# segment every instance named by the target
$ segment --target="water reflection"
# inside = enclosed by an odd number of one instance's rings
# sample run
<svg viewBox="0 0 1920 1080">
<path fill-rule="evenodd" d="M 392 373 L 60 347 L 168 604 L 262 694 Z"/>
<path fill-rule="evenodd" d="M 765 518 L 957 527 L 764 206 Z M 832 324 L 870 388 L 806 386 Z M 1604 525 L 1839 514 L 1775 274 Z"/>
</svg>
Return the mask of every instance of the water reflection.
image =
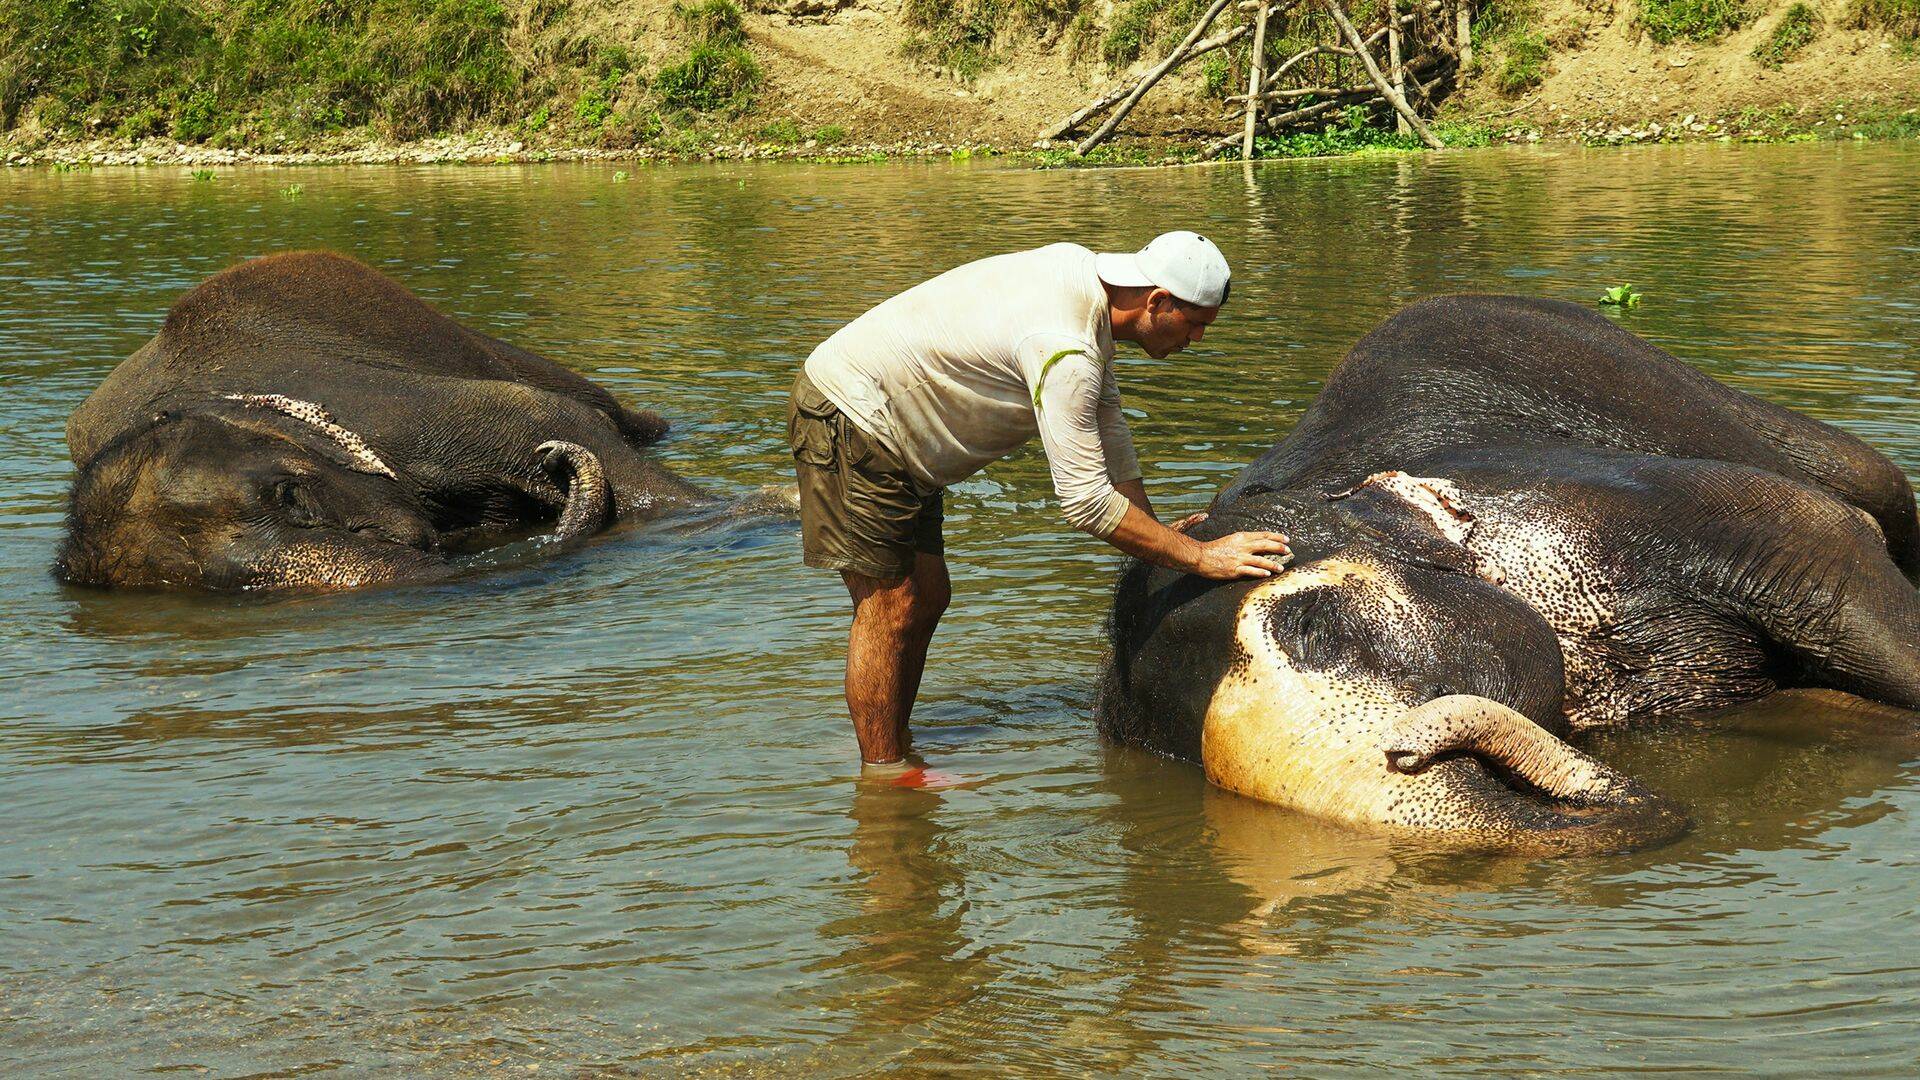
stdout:
<svg viewBox="0 0 1920 1080">
<path fill-rule="evenodd" d="M 0 622 L 0 767 L 14 810 L 0 858 L 0 1060 L 15 1071 L 496 1072 L 525 1065 L 614 1073 L 946 1071 L 1424 1073 L 1754 1069 L 1757 1057 L 1786 1075 L 1910 1067 L 1920 981 L 1895 942 L 1911 911 L 1916 752 L 1899 721 L 1822 699 L 1784 699 L 1727 723 L 1607 737 L 1600 753 L 1692 807 L 1700 825 L 1672 846 L 1619 858 L 1547 861 L 1433 855 L 1213 792 L 1192 767 L 1099 746 L 1086 713 L 1115 560 L 1056 521 L 1037 453 L 999 465 L 948 499 L 956 604 L 937 637 L 916 726 L 921 752 L 974 787 L 919 792 L 860 783 L 839 698 L 846 599 L 836 580 L 800 568 L 792 523 L 747 515 L 620 533 L 560 558 L 424 588 L 278 600 L 88 593 L 49 580 L 66 478 L 64 417 L 190 285 L 240 256 L 304 246 L 351 250 L 472 325 L 552 356 L 674 420 L 666 464 L 730 497 L 789 480 L 780 433 L 792 368 L 814 343 L 876 300 L 975 255 L 1064 238 L 1127 249 L 1179 217 L 1221 242 L 1236 270 L 1235 304 L 1201 348 L 1165 364 L 1123 354 L 1119 374 L 1156 504 L 1194 510 L 1296 417 L 1345 347 L 1400 303 L 1432 291 L 1496 290 L 1579 299 L 1632 280 L 1649 298 L 1621 321 L 1737 386 L 1848 427 L 1911 468 L 1920 463 L 1920 295 L 1912 234 L 1920 147 L 1887 145 L 1466 154 L 1180 170 L 1038 173 L 974 166 L 657 168 L 613 185 L 611 167 L 234 171 L 207 185 L 164 169 L 0 176 L 0 585 L 13 617 Z"/>
</svg>

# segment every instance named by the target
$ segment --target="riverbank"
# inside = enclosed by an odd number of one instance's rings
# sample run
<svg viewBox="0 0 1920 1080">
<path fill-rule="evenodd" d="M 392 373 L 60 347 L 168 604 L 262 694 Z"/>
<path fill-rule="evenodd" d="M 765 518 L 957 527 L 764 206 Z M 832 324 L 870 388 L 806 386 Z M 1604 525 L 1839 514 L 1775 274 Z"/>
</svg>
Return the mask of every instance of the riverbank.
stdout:
<svg viewBox="0 0 1920 1080">
<path fill-rule="evenodd" d="M 884 142 L 826 141 L 812 135 L 793 141 L 724 135 L 674 148 L 643 146 L 617 148 L 534 143 L 507 130 L 396 142 L 367 134 L 344 133 L 299 150 L 269 151 L 196 145 L 165 139 L 0 139 L 0 162 L 12 167 L 180 166 L 201 169 L 249 166 L 492 164 L 586 161 L 660 163 L 702 161 L 785 160 L 820 163 L 865 164 L 899 160 L 961 160 L 996 157 L 1046 168 L 1184 164 L 1198 159 L 1198 149 L 1190 140 L 1142 138 L 1099 148 L 1084 158 L 1065 146 L 1039 147 L 977 141 L 901 140 Z M 1920 106 L 1902 108 L 1840 101 L 1711 116 L 1689 113 L 1648 118 L 1637 124 L 1611 123 L 1601 118 L 1443 117 L 1435 128 L 1449 148 L 1520 144 L 1584 144 L 1590 146 L 1709 141 L 1761 143 L 1920 138 Z M 1421 150 L 1409 139 L 1378 128 L 1355 126 L 1264 145 L 1264 158 L 1322 157 Z"/>
<path fill-rule="evenodd" d="M 349 10 L 307 0 L 276 6 L 270 15 L 159 0 L 142 16 L 29 0 L 0 0 L 0 162 L 18 165 L 415 163 L 571 160 L 653 161 L 784 158 L 863 161 L 1036 151 L 1041 164 L 1181 162 L 1227 127 L 1247 57 L 1244 43 L 1172 72 L 1127 118 L 1112 148 L 1082 160 L 1034 140 L 1063 117 L 1158 64 L 1194 17 L 1191 0 L 980 0 L 944 7 L 919 0 L 636 0 L 616 6 L 580 0 L 540 5 L 507 0 L 401 0 Z M 1673 0 L 1595 6 L 1583 0 L 1486 0 L 1472 6 L 1471 42 L 1434 101 L 1449 145 L 1560 140 L 1608 143 L 1694 139 L 1885 138 L 1913 133 L 1920 100 L 1920 0 L 1731 0 L 1699 11 Z M 1310 156 L 1401 145 L 1373 128 L 1391 119 L 1378 107 L 1361 118 L 1263 142 L 1263 156 Z"/>
</svg>

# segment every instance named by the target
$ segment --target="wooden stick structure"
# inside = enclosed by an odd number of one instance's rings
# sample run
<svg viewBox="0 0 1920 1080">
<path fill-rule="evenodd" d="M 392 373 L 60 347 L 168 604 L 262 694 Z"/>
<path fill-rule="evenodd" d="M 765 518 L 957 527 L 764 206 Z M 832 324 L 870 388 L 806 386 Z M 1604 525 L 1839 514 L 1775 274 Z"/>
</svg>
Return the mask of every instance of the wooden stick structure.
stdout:
<svg viewBox="0 0 1920 1080">
<path fill-rule="evenodd" d="M 1214 0 L 1182 37 L 1151 69 L 1112 88 L 1039 134 L 1042 143 L 1073 133 L 1105 112 L 1107 118 L 1074 148 L 1083 155 L 1112 137 L 1143 98 L 1172 71 L 1203 55 L 1228 48 L 1246 67 L 1245 92 L 1226 97 L 1223 119 L 1239 130 L 1204 145 L 1201 156 L 1208 159 L 1237 146 L 1243 158 L 1252 158 L 1259 132 L 1276 133 L 1339 122 L 1349 108 L 1390 109 L 1401 134 L 1415 134 L 1430 149 L 1444 146 L 1420 116 L 1433 111 L 1471 55 L 1471 0 L 1387 0 L 1362 35 L 1340 0 Z M 1288 42 L 1292 53 L 1277 64 L 1267 63 L 1267 44 L 1275 32 Z M 1205 37 L 1230 6 L 1236 13 L 1229 28 Z M 1383 69 L 1375 53 L 1384 41 L 1386 65 Z"/>
<path fill-rule="evenodd" d="M 1243 136 L 1242 160 L 1251 161 L 1254 156 L 1255 136 L 1260 108 L 1261 92 L 1264 88 L 1265 39 L 1270 17 L 1270 7 L 1267 0 L 1261 0 L 1256 17 L 1253 46 L 1249 64 L 1249 77 Z"/>
<path fill-rule="evenodd" d="M 1152 86 L 1184 59 L 1187 53 L 1217 16 L 1234 0 L 1214 0 L 1183 41 L 1125 98 L 1104 123 L 1076 147 L 1076 153 L 1084 155 L 1105 140 Z"/>
<path fill-rule="evenodd" d="M 1392 74 L 1392 82 L 1395 92 L 1405 98 L 1405 80 L 1399 11 L 1397 0 L 1387 0 L 1388 22 L 1389 61 Z M 1396 130 L 1400 135 L 1410 133 L 1405 117 L 1396 117 Z"/>
<path fill-rule="evenodd" d="M 1355 49 L 1375 86 L 1429 148 L 1442 149 L 1444 145 L 1412 110 L 1403 95 L 1394 90 L 1388 83 L 1361 36 L 1337 0 L 1323 0 L 1329 12 Z"/>
</svg>

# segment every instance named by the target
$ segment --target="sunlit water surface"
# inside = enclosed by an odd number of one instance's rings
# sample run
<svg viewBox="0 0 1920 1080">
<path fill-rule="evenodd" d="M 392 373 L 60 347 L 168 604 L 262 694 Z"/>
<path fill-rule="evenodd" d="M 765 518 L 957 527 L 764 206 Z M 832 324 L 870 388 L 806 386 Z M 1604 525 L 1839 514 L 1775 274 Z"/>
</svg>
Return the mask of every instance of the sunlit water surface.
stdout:
<svg viewBox="0 0 1920 1080">
<path fill-rule="evenodd" d="M 48 577 L 70 471 L 61 430 L 70 411 L 196 281 L 246 256 L 305 246 L 350 251 L 474 326 L 545 353 L 674 420 L 664 459 L 722 493 L 785 480 L 783 401 L 795 366 L 815 342 L 877 300 L 967 258 L 1062 239 L 1129 249 L 1163 227 L 1195 226 L 1219 241 L 1237 270 L 1233 304 L 1203 345 L 1166 364 L 1124 354 L 1119 369 L 1152 495 L 1165 512 L 1188 512 L 1288 427 L 1350 342 L 1404 301 L 1442 290 L 1494 290 L 1585 301 L 1624 281 L 1647 295 L 1621 322 L 1734 385 L 1860 433 L 1913 472 L 1920 460 L 1920 147 L 1910 145 L 1474 153 L 1171 171 L 1046 172 L 943 165 L 643 167 L 621 183 L 610 166 L 225 171 L 198 183 L 183 170 L 0 173 L 0 783 L 0 1062 L 6 1072 L 417 1073 L 943 1070 L 1458 1075 L 1699 1071 L 1912 1075 L 1920 1049 L 1920 800 L 1910 751 L 1824 742 L 1818 709 L 1787 709 L 1781 737 L 1661 732 L 1611 738 L 1599 751 L 1691 806 L 1699 827 L 1679 843 L 1640 855 L 1568 861 L 1438 858 L 1210 792 L 1194 768 L 1100 745 L 1088 713 L 1115 555 L 1060 523 L 1035 453 L 1000 465 L 951 492 L 947 524 L 958 601 L 941 630 L 915 724 L 922 752 L 973 786 L 931 793 L 861 784 L 838 688 L 847 602 L 836 579 L 801 567 L 795 526 L 762 520 L 620 534 L 556 561 L 446 585 L 281 601 L 88 593 Z"/>
</svg>

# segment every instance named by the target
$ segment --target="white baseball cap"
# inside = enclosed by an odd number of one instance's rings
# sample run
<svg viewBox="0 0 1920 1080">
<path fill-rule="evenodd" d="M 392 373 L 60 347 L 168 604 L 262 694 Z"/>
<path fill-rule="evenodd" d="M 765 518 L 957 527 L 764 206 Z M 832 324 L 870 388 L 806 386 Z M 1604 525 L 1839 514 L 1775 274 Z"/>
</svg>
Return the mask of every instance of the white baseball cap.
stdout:
<svg viewBox="0 0 1920 1080">
<path fill-rule="evenodd" d="M 1202 307 L 1217 307 L 1224 304 L 1230 292 L 1231 278 L 1230 269 L 1220 249 L 1210 240 L 1196 232 L 1181 230 L 1160 234 L 1137 253 L 1102 253 L 1096 255 L 1096 272 L 1102 281 L 1119 287 L 1160 287 L 1182 301 Z"/>
</svg>

